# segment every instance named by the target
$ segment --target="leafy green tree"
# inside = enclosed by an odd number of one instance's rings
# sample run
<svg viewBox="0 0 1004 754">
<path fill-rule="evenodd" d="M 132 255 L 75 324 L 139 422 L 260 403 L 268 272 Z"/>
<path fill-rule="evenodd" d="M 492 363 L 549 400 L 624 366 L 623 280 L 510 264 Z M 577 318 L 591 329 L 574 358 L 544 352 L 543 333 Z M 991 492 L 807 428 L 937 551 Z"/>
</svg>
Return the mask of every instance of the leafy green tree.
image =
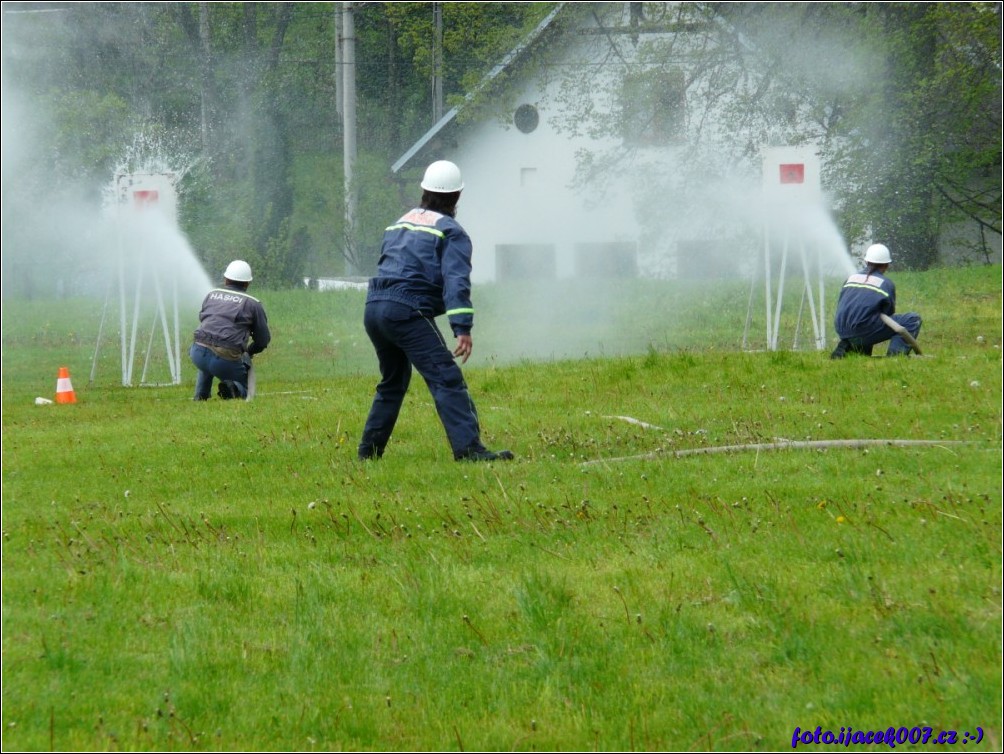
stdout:
<svg viewBox="0 0 1004 754">
<path fill-rule="evenodd" d="M 842 186 L 844 224 L 896 248 L 897 264 L 922 269 L 937 263 L 941 236 L 952 223 L 972 222 L 985 242 L 987 232 L 1000 237 L 1000 5 L 983 3 L 931 4 L 886 3 L 862 6 L 859 21 L 882 57 L 875 85 L 857 93 L 855 100 L 834 122 L 828 134 L 837 179 Z"/>
<path fill-rule="evenodd" d="M 2 45 L 4 119 L 2 262 L 4 295 L 52 294 L 53 286 L 65 294 L 76 293 L 97 268 L 96 240 L 91 238 L 102 203 L 102 193 L 142 124 L 142 116 L 130 106 L 125 78 L 117 69 L 107 86 L 94 74 L 102 65 L 101 56 L 111 57 L 109 39 L 117 33 L 132 35 L 130 14 L 100 3 L 88 17 L 69 7 L 49 13 L 20 13 L 6 6 Z M 82 45 L 78 37 L 83 27 L 97 42 L 92 48 Z"/>
</svg>

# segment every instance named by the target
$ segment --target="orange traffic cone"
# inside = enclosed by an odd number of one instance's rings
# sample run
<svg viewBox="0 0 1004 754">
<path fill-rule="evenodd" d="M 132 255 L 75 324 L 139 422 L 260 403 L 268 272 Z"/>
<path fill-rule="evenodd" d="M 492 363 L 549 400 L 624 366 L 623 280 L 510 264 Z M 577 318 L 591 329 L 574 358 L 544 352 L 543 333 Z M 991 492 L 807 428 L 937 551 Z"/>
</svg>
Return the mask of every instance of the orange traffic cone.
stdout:
<svg viewBox="0 0 1004 754">
<path fill-rule="evenodd" d="M 68 367 L 59 367 L 56 391 L 56 403 L 65 404 L 76 403 L 75 393 L 71 383 Z"/>
</svg>

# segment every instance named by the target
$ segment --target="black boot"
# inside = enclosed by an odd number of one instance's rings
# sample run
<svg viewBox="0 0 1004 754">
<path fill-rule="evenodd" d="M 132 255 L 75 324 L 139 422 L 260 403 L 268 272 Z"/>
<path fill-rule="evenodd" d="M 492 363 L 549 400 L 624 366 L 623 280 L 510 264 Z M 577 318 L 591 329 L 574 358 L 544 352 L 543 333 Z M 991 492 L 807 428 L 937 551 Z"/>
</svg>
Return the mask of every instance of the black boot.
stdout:
<svg viewBox="0 0 1004 754">
<path fill-rule="evenodd" d="M 851 348 L 851 343 L 845 339 L 841 339 L 831 354 L 830 359 L 842 359 Z"/>
<path fill-rule="evenodd" d="M 218 386 L 218 397 L 224 400 L 229 400 L 239 398 L 241 397 L 239 390 L 233 382 L 221 380 Z"/>
<path fill-rule="evenodd" d="M 360 461 L 373 460 L 382 458 L 385 449 L 370 443 L 361 443 L 358 448 L 357 456 Z"/>
<path fill-rule="evenodd" d="M 484 461 L 507 460 L 513 460 L 514 456 L 512 452 L 508 450 L 503 450 L 495 452 L 484 448 L 471 448 L 466 451 L 455 455 L 455 460 L 460 461 Z"/>
</svg>

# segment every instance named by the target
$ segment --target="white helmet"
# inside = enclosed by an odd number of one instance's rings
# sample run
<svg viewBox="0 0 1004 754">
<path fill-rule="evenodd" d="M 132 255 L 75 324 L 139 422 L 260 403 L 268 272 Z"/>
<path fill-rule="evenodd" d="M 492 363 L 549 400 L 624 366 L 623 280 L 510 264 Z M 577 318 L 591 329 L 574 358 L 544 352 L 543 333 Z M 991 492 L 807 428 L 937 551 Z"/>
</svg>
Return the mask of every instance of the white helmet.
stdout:
<svg viewBox="0 0 1004 754">
<path fill-rule="evenodd" d="M 889 248 L 882 244 L 873 244 L 865 251 L 864 261 L 873 264 L 890 264 L 892 260 Z"/>
<path fill-rule="evenodd" d="M 231 281 L 238 282 L 252 282 L 252 271 L 250 266 L 246 261 L 240 260 L 233 260 L 227 267 L 224 273 L 224 278 Z"/>
<path fill-rule="evenodd" d="M 425 190 L 436 193 L 451 193 L 461 191 L 464 186 L 459 168 L 453 162 L 442 160 L 431 163 L 426 170 L 420 186 Z"/>
</svg>

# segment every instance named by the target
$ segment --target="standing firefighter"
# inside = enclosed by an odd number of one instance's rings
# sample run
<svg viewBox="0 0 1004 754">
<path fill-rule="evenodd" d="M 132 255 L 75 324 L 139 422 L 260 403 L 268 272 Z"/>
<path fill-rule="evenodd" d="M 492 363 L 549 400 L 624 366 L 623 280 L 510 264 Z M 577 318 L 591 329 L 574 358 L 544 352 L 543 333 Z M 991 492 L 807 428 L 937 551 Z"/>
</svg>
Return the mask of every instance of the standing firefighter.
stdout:
<svg viewBox="0 0 1004 754">
<path fill-rule="evenodd" d="M 190 350 L 190 359 L 199 371 L 196 381 L 194 400 L 209 400 L 214 376 L 219 380 L 218 394 L 221 399 L 250 399 L 248 387 L 252 356 L 266 349 L 271 338 L 265 311 L 261 303 L 246 292 L 252 280 L 251 266 L 243 260 L 233 260 L 224 271 L 224 287 L 211 290 L 205 298 L 199 315 L 200 325 L 194 332 L 194 342 Z"/>
<path fill-rule="evenodd" d="M 410 383 L 413 365 L 426 382 L 456 460 L 485 461 L 513 459 L 513 454 L 507 450 L 491 452 L 481 442 L 478 416 L 456 357 L 464 364 L 472 353 L 473 310 L 470 295 L 472 244 L 468 234 L 454 218 L 463 185 L 459 168 L 450 161 L 437 161 L 428 166 L 421 184 L 423 191 L 420 207 L 408 212 L 385 231 L 376 276 L 370 279 L 364 317 L 364 327 L 375 348 L 381 375 L 358 449 L 359 459 L 381 458 L 390 439 Z M 452 353 L 433 319 L 445 313 L 457 342 Z"/>
<path fill-rule="evenodd" d="M 834 359 L 842 358 L 849 353 L 872 355 L 873 345 L 889 340 L 887 356 L 908 355 L 921 327 L 921 318 L 917 313 L 896 314 L 896 286 L 885 274 L 892 261 L 889 249 L 883 244 L 873 244 L 866 251 L 864 259 L 866 265 L 865 269 L 850 276 L 844 284 L 839 297 L 834 323 L 840 340 L 830 357 Z M 905 331 L 902 335 L 890 322 Z"/>
</svg>

